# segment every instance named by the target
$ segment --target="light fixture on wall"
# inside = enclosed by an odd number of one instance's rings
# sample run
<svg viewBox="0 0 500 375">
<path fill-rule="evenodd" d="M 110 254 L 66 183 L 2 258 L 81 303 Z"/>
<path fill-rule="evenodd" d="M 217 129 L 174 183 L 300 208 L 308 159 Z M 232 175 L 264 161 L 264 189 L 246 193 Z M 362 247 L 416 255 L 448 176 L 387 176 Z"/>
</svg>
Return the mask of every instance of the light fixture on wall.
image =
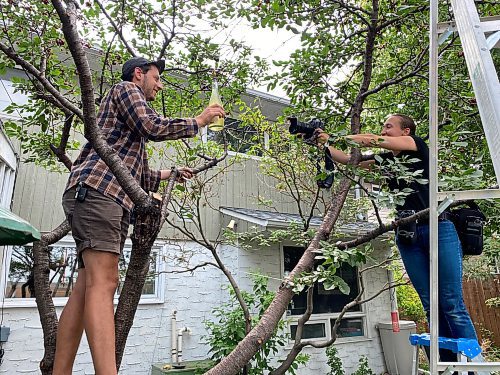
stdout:
<svg viewBox="0 0 500 375">
<path fill-rule="evenodd" d="M 234 219 L 231 219 L 227 226 L 228 229 L 234 230 L 237 225 Z"/>
</svg>

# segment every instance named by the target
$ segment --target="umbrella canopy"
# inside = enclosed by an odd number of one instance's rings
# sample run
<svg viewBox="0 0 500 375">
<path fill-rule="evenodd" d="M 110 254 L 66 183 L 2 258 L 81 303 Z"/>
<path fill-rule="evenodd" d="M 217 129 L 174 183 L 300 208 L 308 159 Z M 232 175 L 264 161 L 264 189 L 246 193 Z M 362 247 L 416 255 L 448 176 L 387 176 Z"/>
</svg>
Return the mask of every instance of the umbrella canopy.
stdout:
<svg viewBox="0 0 500 375">
<path fill-rule="evenodd" d="M 40 238 L 40 234 L 38 230 L 33 227 L 30 223 L 6 209 L 0 207 L 0 245 L 21 245 L 41 239 Z"/>
</svg>

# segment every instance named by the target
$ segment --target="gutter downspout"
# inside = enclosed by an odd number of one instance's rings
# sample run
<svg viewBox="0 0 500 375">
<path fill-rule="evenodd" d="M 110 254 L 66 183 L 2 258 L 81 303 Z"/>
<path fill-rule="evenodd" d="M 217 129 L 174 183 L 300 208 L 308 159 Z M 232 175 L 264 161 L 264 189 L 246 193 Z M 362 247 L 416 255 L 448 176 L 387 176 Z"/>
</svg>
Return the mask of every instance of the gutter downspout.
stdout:
<svg viewBox="0 0 500 375">
<path fill-rule="evenodd" d="M 182 351 L 183 333 L 186 332 L 191 335 L 191 329 L 187 327 L 182 327 L 184 328 L 179 329 L 177 335 L 177 363 L 174 363 L 174 367 L 178 368 L 182 368 L 186 367 L 182 364 Z"/>
<path fill-rule="evenodd" d="M 178 362 L 177 339 L 176 335 L 177 327 L 176 316 L 177 312 L 175 309 L 172 314 L 171 321 L 171 361 L 172 365 L 174 365 Z"/>
</svg>

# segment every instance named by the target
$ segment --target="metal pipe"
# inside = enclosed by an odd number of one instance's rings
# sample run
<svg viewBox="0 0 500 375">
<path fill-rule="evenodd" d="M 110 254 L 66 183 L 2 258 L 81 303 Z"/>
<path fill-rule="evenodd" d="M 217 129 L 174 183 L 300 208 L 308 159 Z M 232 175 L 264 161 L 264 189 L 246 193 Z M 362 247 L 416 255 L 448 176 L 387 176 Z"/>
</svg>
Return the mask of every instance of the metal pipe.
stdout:
<svg viewBox="0 0 500 375">
<path fill-rule="evenodd" d="M 398 306 L 396 293 L 396 289 L 394 286 L 394 278 L 392 270 L 388 269 L 387 270 L 388 280 L 390 288 L 389 291 L 390 295 L 391 309 L 391 315 L 392 329 L 394 333 L 400 332 L 399 315 L 398 310 Z"/>
<path fill-rule="evenodd" d="M 177 335 L 177 362 L 174 367 L 178 368 L 183 367 L 182 362 L 183 351 L 182 347 L 183 343 L 183 333 L 186 332 L 191 333 L 191 331 L 188 327 L 184 327 L 180 329 L 179 328 Z"/>
<path fill-rule="evenodd" d="M 178 360 L 177 335 L 176 337 L 177 326 L 176 317 L 177 312 L 175 309 L 172 314 L 171 323 L 171 362 L 173 366 Z"/>
</svg>

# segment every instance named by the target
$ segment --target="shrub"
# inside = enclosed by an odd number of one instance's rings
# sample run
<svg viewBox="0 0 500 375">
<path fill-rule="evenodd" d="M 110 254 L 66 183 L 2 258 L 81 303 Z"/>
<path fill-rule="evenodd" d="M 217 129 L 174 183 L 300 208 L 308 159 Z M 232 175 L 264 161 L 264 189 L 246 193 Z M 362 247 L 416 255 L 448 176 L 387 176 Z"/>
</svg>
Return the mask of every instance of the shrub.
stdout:
<svg viewBox="0 0 500 375">
<path fill-rule="evenodd" d="M 344 371 L 341 359 L 338 356 L 338 350 L 332 345 L 326 349 L 327 363 L 330 367 L 330 371 L 326 374 L 329 375 L 345 375 L 345 371 Z"/>
<path fill-rule="evenodd" d="M 359 366 L 357 370 L 352 374 L 355 375 L 375 375 L 375 374 L 370 368 L 368 364 L 368 358 L 365 356 L 361 356 L 359 360 Z"/>
<path fill-rule="evenodd" d="M 417 292 L 411 284 L 399 286 L 396 289 L 397 298 L 398 302 L 398 307 L 400 318 L 408 320 L 414 321 L 418 324 L 416 325 L 426 330 L 421 326 L 425 326 L 426 322 L 426 315 Z M 400 269 L 394 270 L 395 280 L 402 280 L 402 272 Z"/>
<path fill-rule="evenodd" d="M 245 321 L 243 312 L 235 296 L 234 290 L 230 289 L 230 301 L 215 308 L 212 311 L 215 321 L 206 321 L 205 323 L 208 333 L 205 339 L 210 348 L 211 358 L 217 362 L 229 354 L 245 336 Z M 288 342 L 289 336 L 284 332 L 287 322 L 281 319 L 272 337 L 264 344 L 251 361 L 248 375 L 261 375 L 268 371 L 274 370 L 270 363 L 270 357 L 277 354 L 279 350 Z M 252 325 L 258 321 L 272 301 L 275 294 L 267 289 L 268 278 L 262 275 L 255 275 L 253 278 L 253 289 L 251 293 L 242 291 L 242 295 L 250 311 L 254 311 L 259 312 L 252 319 Z M 287 373 L 294 374 L 300 364 L 304 364 L 309 360 L 309 356 L 302 354 L 295 359 Z"/>
</svg>

